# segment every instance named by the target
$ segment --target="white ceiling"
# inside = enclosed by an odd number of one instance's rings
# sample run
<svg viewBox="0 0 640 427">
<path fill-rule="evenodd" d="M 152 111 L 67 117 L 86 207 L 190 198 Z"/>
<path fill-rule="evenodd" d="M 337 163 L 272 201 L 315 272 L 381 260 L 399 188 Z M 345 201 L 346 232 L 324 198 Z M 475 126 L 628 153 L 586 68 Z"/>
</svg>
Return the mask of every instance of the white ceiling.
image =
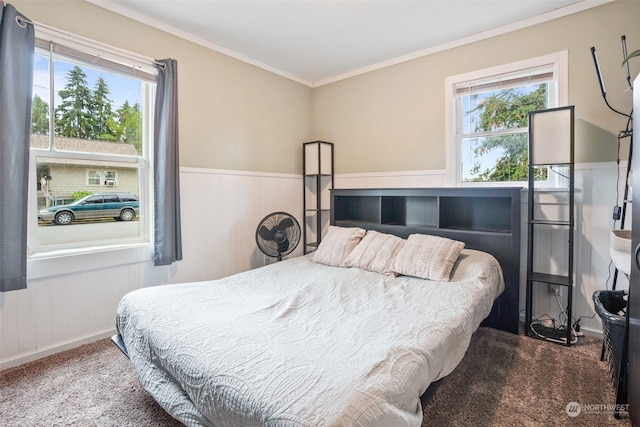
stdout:
<svg viewBox="0 0 640 427">
<path fill-rule="evenodd" d="M 87 0 L 99 6 L 204 45 L 221 52 L 311 86 L 317 86 L 378 68 L 576 12 L 605 3 L 611 0 L 345 0 L 338 1 L 318 0 Z"/>
</svg>

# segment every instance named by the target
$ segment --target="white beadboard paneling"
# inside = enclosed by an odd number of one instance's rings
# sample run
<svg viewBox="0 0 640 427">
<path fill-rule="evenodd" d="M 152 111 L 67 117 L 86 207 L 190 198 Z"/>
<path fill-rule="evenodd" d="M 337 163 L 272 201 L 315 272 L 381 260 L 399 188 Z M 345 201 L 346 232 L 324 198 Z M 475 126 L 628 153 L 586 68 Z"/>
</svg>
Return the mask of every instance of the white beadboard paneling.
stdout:
<svg viewBox="0 0 640 427">
<path fill-rule="evenodd" d="M 115 330 L 115 312 L 119 301 L 127 292 L 144 287 L 183 282 L 214 279 L 243 271 L 273 262 L 258 251 L 255 240 L 255 230 L 259 221 L 273 211 L 288 211 L 302 223 L 302 178 L 297 175 L 183 168 L 180 175 L 181 183 L 182 234 L 184 260 L 168 266 L 154 267 L 151 261 L 135 259 L 119 264 L 107 263 L 101 267 L 95 258 L 85 266 L 74 263 L 73 259 L 60 258 L 38 264 L 38 272 L 29 279 L 27 289 L 0 294 L 0 370 L 107 336 Z M 301 244 L 291 256 L 302 255 Z M 112 259 L 118 252 L 101 254 Z"/>
<path fill-rule="evenodd" d="M 588 315 L 594 318 L 582 318 L 581 323 L 584 332 L 601 331 L 601 322 L 598 316 L 593 316 L 594 312 L 592 296 L 595 291 L 611 288 L 614 268 L 611 264 L 609 249 L 609 235 L 614 226 L 612 218 L 613 205 L 620 204 L 621 200 L 616 201 L 617 196 L 621 199 L 624 193 L 624 187 L 626 168 L 626 164 L 620 164 L 618 170 L 620 174 L 620 180 L 616 175 L 616 167 L 604 168 L 596 166 L 588 169 L 588 173 L 582 172 L 576 175 L 576 184 L 591 190 L 579 194 L 583 208 L 580 226 L 578 233 L 583 240 L 583 244 L 576 248 L 578 281 L 581 286 L 576 290 L 580 295 L 576 300 L 575 311 L 582 316 Z M 619 274 L 616 289 L 628 289 L 628 282 L 623 274 Z M 630 228 L 631 224 L 630 205 L 624 228 Z M 618 195 L 616 193 L 616 181 L 618 185 Z M 618 221 L 616 228 L 621 227 Z"/>
<path fill-rule="evenodd" d="M 36 342 L 40 348 L 50 347 L 54 342 L 57 331 L 61 329 L 54 316 L 54 309 L 55 305 L 51 305 L 56 295 L 53 291 L 53 287 L 42 281 L 31 284 L 32 288 L 34 302 L 35 306 L 36 322 L 35 334 Z M 66 328 L 62 328 L 64 331 Z"/>
<path fill-rule="evenodd" d="M 93 305 L 90 296 L 92 287 L 97 285 L 106 286 L 105 280 L 86 281 L 89 273 L 83 272 L 67 283 L 68 300 L 66 306 L 66 319 L 68 335 L 72 337 L 77 336 L 84 336 L 87 330 L 94 330 L 94 320 L 90 309 Z"/>
<path fill-rule="evenodd" d="M 18 298 L 18 313 L 17 311 L 18 318 L 25 316 L 30 320 L 25 322 L 20 322 L 17 329 L 18 352 L 27 352 L 32 351 L 33 348 L 37 348 L 37 342 L 35 339 L 35 333 L 37 326 L 36 322 L 32 320 L 38 314 L 34 309 L 34 300 L 26 293 L 22 293 Z"/>
<path fill-rule="evenodd" d="M 18 319 L 18 298 L 23 294 L 27 294 L 27 290 L 21 290 L 17 291 L 0 293 L 0 308 L 2 314 L 0 317 L 0 358 L 5 358 L 10 355 L 18 353 L 18 329 L 17 325 Z"/>
<path fill-rule="evenodd" d="M 446 171 L 442 170 L 432 170 L 428 171 L 414 171 L 392 172 L 368 173 L 341 174 L 335 176 L 335 188 L 345 189 L 352 188 L 409 188 L 432 187 L 442 187 L 447 186 L 447 180 Z"/>
<path fill-rule="evenodd" d="M 182 281 L 203 280 L 222 277 L 267 264 L 268 260 L 258 251 L 255 240 L 255 231 L 259 221 L 271 212 L 282 211 L 290 213 L 302 224 L 302 176 L 294 175 L 259 173 L 246 173 L 190 168 L 181 170 L 181 186 L 184 260 L 179 263 L 180 274 L 172 278 L 172 282 Z M 291 256 L 299 255 L 303 252 L 300 244 Z M 184 224 L 197 224 L 197 227 L 185 227 Z"/>
</svg>

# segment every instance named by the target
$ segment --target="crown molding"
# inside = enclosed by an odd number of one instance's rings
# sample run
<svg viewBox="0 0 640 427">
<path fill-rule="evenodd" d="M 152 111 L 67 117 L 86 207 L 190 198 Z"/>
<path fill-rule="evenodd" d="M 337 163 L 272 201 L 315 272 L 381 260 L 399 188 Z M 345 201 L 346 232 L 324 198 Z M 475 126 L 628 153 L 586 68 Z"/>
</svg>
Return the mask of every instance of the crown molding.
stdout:
<svg viewBox="0 0 640 427">
<path fill-rule="evenodd" d="M 315 81 L 309 81 L 291 73 L 261 62 L 237 52 L 137 12 L 132 11 L 109 0 L 84 0 L 90 3 L 112 12 L 173 35 L 225 55 L 312 88 L 323 86 L 363 74 L 406 62 L 423 57 L 483 40 L 580 12 L 612 2 L 617 0 L 585 0 L 540 15 L 466 37 L 397 57 L 331 77 Z"/>
</svg>

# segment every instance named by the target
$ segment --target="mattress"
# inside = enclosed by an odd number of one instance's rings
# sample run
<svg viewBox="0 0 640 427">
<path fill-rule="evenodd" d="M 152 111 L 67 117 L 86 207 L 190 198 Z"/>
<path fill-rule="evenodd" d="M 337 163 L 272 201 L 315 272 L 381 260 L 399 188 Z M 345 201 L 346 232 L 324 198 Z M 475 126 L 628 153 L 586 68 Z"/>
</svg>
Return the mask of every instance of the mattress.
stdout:
<svg viewBox="0 0 640 427">
<path fill-rule="evenodd" d="M 287 260 L 218 280 L 144 288 L 127 294 L 118 305 L 117 325 L 134 368 L 143 386 L 166 411 L 186 425 L 231 426 L 420 426 L 422 421 L 420 397 L 431 383 L 449 374 L 465 355 L 472 334 L 491 310 L 493 301 L 504 289 L 501 269 L 495 258 L 483 252 L 464 250 L 458 259 L 449 282 L 437 282 L 404 276 L 393 277 L 353 268 L 332 267 L 314 263 L 309 255 Z"/>
</svg>

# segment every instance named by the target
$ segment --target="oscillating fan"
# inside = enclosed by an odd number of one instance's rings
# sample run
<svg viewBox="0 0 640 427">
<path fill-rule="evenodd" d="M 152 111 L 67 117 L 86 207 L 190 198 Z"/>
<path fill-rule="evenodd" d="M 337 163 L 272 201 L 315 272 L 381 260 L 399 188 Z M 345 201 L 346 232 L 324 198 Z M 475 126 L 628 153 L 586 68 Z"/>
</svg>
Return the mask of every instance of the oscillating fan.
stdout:
<svg viewBox="0 0 640 427">
<path fill-rule="evenodd" d="M 283 212 L 275 212 L 268 215 L 261 220 L 256 230 L 256 242 L 260 250 L 266 255 L 272 257 L 276 257 L 278 261 L 281 261 L 283 256 L 289 254 L 296 248 L 300 241 L 301 231 L 298 221 L 294 217 L 287 213 Z"/>
</svg>

